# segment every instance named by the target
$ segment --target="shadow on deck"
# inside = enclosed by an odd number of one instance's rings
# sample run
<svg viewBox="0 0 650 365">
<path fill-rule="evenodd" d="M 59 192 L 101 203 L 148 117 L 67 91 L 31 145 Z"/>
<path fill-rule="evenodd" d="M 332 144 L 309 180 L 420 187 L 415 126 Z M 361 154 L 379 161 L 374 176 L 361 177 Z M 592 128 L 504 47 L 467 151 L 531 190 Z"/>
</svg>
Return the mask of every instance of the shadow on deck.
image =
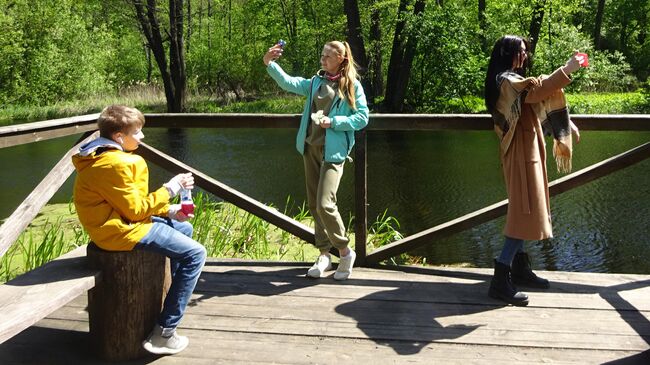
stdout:
<svg viewBox="0 0 650 365">
<path fill-rule="evenodd" d="M 343 362 L 353 364 L 382 363 L 577 363 L 650 364 L 650 275 L 544 272 L 553 284 L 550 290 L 527 291 L 531 304 L 524 308 L 505 306 L 486 295 L 492 271 L 487 269 L 445 268 L 425 269 L 406 267 L 399 270 L 356 268 L 351 280 L 336 283 L 330 276 L 314 281 L 303 276 L 309 264 L 212 260 L 207 263 L 179 331 L 190 337 L 190 347 L 176 356 L 145 358 L 132 364 L 275 363 L 299 364 L 308 363 L 331 364 Z M 0 346 L 0 364 L 100 364 L 89 352 L 86 296 L 82 296 Z"/>
</svg>

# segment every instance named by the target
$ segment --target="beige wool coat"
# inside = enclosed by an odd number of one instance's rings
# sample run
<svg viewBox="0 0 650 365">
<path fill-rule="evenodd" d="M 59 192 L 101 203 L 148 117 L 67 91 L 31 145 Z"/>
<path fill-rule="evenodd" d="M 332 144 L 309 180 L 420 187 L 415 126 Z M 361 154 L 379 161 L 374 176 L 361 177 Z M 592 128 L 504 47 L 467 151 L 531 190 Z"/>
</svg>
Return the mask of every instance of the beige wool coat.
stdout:
<svg viewBox="0 0 650 365">
<path fill-rule="evenodd" d="M 569 84 L 571 80 L 560 68 L 543 81 L 541 86 L 529 89 L 522 105 L 521 115 L 515 127 L 514 135 L 510 146 L 506 152 L 501 154 L 501 158 L 509 202 L 504 232 L 504 236 L 525 240 L 539 240 L 552 237 L 552 227 L 546 161 L 546 153 L 544 136 L 541 123 L 533 109 L 532 104 L 541 102 L 558 90 Z"/>
</svg>

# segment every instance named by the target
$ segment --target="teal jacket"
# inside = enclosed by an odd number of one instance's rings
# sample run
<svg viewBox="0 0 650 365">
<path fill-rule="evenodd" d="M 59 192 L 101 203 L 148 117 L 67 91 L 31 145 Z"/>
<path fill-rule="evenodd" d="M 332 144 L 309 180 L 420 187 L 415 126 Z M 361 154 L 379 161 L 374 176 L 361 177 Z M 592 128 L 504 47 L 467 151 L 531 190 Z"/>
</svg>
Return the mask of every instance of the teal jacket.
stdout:
<svg viewBox="0 0 650 365">
<path fill-rule="evenodd" d="M 328 115 L 331 120 L 331 127 L 326 129 L 324 153 L 324 162 L 339 163 L 344 162 L 354 145 L 354 131 L 364 128 L 368 123 L 369 112 L 365 95 L 359 80 L 355 80 L 355 94 L 356 110 L 352 109 L 345 99 L 341 100 L 337 94 L 334 99 Z M 296 148 L 300 154 L 304 154 L 304 148 L 308 125 L 311 120 L 310 116 L 311 112 L 312 96 L 323 81 L 322 77 L 314 76 L 310 79 L 288 76 L 276 62 L 270 62 L 266 69 L 269 74 L 283 90 L 308 97 L 304 107 L 299 129 L 296 138 Z"/>
</svg>

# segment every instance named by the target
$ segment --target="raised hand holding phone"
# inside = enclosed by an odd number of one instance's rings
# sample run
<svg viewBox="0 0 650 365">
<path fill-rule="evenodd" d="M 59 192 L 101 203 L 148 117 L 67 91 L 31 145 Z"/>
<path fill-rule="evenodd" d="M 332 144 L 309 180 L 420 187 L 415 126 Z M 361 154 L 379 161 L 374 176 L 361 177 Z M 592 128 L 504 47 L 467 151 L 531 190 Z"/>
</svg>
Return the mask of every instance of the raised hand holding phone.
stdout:
<svg viewBox="0 0 650 365">
<path fill-rule="evenodd" d="M 270 47 L 266 53 L 263 58 L 263 62 L 267 67 L 271 61 L 275 61 L 276 60 L 280 57 L 282 56 L 283 48 L 286 44 L 285 40 L 280 39 L 277 43 Z"/>
</svg>

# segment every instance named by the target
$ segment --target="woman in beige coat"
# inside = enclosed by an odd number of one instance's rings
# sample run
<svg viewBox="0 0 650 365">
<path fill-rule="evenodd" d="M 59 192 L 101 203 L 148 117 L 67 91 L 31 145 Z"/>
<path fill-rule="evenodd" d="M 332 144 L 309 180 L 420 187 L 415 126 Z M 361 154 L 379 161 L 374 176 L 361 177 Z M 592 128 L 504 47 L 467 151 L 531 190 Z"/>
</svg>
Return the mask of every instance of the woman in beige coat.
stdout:
<svg viewBox="0 0 650 365">
<path fill-rule="evenodd" d="M 570 74 L 580 68 L 579 58 L 575 55 L 549 76 L 525 77 L 529 66 L 528 41 L 518 36 L 504 36 L 497 41 L 492 52 L 485 83 L 485 97 L 487 109 L 493 117 L 495 130 L 500 140 L 500 153 L 509 202 L 504 232 L 505 242 L 502 252 L 495 262 L 495 269 L 489 291 L 490 296 L 514 305 L 528 305 L 528 296 L 524 293 L 518 292 L 514 284 L 539 288 L 549 288 L 549 281 L 539 277 L 532 272 L 528 255 L 523 250 L 523 240 L 540 240 L 552 237 L 552 232 L 546 162 L 546 153 L 543 129 L 552 132 L 554 139 L 554 154 L 560 171 L 567 172 L 571 169 L 571 132 L 579 138 L 578 129 L 569 119 L 562 88 L 570 83 Z"/>
</svg>

